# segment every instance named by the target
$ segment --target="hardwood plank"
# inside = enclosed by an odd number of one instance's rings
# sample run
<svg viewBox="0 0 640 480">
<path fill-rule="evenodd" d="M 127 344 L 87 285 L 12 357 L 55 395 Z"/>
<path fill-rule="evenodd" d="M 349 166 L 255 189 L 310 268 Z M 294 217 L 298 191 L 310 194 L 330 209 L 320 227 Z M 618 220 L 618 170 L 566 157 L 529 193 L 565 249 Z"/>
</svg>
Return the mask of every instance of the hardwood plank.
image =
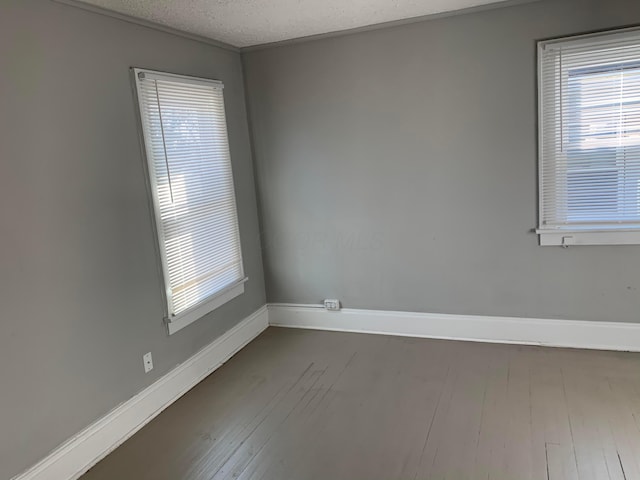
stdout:
<svg viewBox="0 0 640 480">
<path fill-rule="evenodd" d="M 578 480 L 577 462 L 575 455 L 571 429 L 565 396 L 563 377 L 554 352 L 542 352 L 537 362 L 531 366 L 532 383 L 531 388 L 532 428 L 535 440 L 534 451 L 538 453 L 544 444 L 545 464 L 546 476 L 550 479 Z M 536 458 L 536 471 L 540 477 L 541 458 L 539 454 Z"/>
</svg>

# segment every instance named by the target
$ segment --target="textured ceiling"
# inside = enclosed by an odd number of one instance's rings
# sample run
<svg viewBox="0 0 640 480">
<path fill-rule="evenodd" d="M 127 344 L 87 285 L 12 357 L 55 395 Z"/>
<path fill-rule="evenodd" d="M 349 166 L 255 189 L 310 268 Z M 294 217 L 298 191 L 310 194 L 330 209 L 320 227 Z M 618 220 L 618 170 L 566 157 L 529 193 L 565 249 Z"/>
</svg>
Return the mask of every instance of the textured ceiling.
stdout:
<svg viewBox="0 0 640 480">
<path fill-rule="evenodd" d="M 83 0 L 84 2 L 114 11 L 227 43 L 239 47 L 243 47 L 344 30 L 386 22 L 445 12 L 497 2 L 502 0 Z"/>
</svg>

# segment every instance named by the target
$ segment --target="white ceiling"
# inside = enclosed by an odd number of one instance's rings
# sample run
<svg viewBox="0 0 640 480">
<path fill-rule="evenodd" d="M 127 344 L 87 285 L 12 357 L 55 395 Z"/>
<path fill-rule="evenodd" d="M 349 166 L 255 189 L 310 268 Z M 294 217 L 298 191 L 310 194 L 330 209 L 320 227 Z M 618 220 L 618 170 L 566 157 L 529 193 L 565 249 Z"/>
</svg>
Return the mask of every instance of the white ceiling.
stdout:
<svg viewBox="0 0 640 480">
<path fill-rule="evenodd" d="M 505 0 L 82 0 L 82 1 L 120 13 L 150 21 L 236 46 L 243 47 L 356 28 L 386 22 L 451 11 L 497 2 Z"/>
</svg>

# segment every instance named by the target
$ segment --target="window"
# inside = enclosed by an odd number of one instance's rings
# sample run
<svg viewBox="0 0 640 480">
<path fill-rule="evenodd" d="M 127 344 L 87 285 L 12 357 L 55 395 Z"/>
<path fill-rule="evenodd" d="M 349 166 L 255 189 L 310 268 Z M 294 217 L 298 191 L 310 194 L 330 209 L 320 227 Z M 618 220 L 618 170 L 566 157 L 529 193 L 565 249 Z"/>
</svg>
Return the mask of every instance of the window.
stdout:
<svg viewBox="0 0 640 480">
<path fill-rule="evenodd" d="M 541 245 L 610 244 L 640 244 L 640 29 L 626 29 L 619 31 L 543 42 L 539 42 L 539 120 L 540 124 L 539 169 L 539 232 Z"/>
<path fill-rule="evenodd" d="M 169 334 L 196 320 L 244 291 L 244 277 L 236 207 L 223 98 L 223 85 L 219 82 L 144 70 L 134 69 L 147 161 L 165 288 Z"/>
</svg>

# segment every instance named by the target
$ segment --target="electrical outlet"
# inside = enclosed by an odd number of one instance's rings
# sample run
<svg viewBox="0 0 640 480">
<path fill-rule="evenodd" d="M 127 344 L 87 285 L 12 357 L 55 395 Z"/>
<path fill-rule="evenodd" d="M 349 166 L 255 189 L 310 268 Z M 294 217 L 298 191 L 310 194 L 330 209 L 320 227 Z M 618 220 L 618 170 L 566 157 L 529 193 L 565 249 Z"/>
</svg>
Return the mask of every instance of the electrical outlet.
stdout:
<svg viewBox="0 0 640 480">
<path fill-rule="evenodd" d="M 146 373 L 150 372 L 153 368 L 153 361 L 151 352 L 149 352 L 143 356 L 143 361 L 145 372 Z"/>
<path fill-rule="evenodd" d="M 336 311 L 340 310 L 340 301 L 337 299 L 325 299 L 324 302 L 324 306 L 326 310 L 332 311 Z"/>
</svg>

